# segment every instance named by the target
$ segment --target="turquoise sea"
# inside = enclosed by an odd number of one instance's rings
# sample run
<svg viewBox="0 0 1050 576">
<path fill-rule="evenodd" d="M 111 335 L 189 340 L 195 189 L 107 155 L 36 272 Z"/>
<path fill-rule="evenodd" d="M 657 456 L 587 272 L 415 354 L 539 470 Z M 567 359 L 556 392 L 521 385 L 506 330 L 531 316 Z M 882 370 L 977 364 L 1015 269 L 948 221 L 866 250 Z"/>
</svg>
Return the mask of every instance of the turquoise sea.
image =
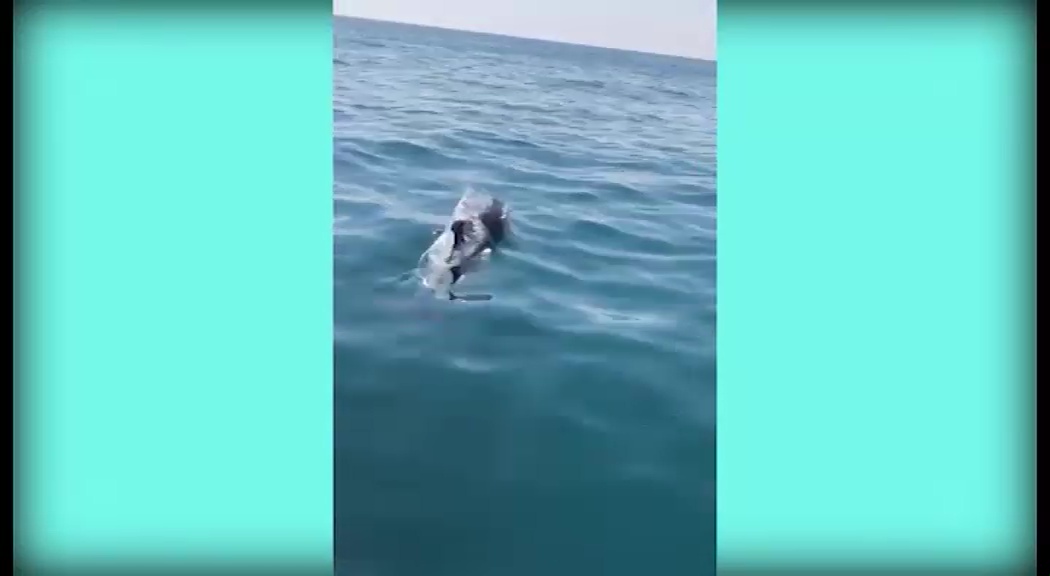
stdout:
<svg viewBox="0 0 1050 576">
<path fill-rule="evenodd" d="M 693 576 L 715 573 L 716 235 L 716 66 L 703 61 L 336 17 L 334 24 L 334 79 L 335 517 L 336 570 L 340 576 Z M 458 199 L 470 188 L 500 198 L 510 207 L 514 237 L 479 270 L 462 279 L 462 291 L 492 294 L 487 302 L 449 302 L 427 292 L 413 272 L 419 258 L 448 220 Z"/>
</svg>

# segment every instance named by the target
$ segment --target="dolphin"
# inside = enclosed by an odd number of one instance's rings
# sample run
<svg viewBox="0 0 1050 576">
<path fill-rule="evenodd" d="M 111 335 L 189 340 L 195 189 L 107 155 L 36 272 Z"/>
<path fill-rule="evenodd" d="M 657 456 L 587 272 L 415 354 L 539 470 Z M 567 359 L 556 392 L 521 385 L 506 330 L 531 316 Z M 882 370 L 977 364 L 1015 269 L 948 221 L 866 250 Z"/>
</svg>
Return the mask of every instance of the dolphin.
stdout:
<svg viewBox="0 0 1050 576">
<path fill-rule="evenodd" d="M 505 205 L 501 200 L 482 194 L 469 192 L 460 199 L 453 212 L 451 221 L 420 259 L 424 284 L 437 292 L 447 292 L 448 300 L 491 300 L 491 295 L 460 296 L 454 293 L 451 288 L 470 270 L 506 240 L 509 229 L 509 215 Z"/>
</svg>

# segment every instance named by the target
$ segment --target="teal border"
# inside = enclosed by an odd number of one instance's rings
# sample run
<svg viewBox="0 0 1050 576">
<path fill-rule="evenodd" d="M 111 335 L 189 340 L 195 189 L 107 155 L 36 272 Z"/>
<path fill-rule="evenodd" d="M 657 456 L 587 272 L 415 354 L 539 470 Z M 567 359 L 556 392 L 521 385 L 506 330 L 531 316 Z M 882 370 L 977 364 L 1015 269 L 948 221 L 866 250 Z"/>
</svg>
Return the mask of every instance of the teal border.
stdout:
<svg viewBox="0 0 1050 576">
<path fill-rule="evenodd" d="M 332 551 L 331 4 L 315 0 L 256 10 L 247 4 L 211 6 L 120 2 L 78 7 L 53 3 L 17 9 L 19 208 L 20 371 L 18 381 L 16 566 L 31 568 L 229 568 L 251 566 L 294 569 L 298 573 L 330 573 Z"/>
<path fill-rule="evenodd" d="M 719 6 L 719 242 L 718 551 L 722 572 L 826 568 L 831 570 L 957 568 L 956 572 L 1017 566 L 1034 558 L 1033 528 L 1034 244 L 1034 13 L 1023 3 L 777 3 L 740 1 Z"/>
<path fill-rule="evenodd" d="M 720 9 L 719 548 L 723 567 L 807 565 L 1004 564 L 1032 550 L 1026 542 L 1031 408 L 1031 162 L 1031 24 L 1013 8 L 833 10 L 741 2 Z M 331 559 L 330 7 L 306 3 L 284 13 L 145 11 L 38 10 L 19 18 L 20 112 L 20 282 L 19 479 L 18 557 L 24 563 L 62 565 L 148 562 L 328 566 Z"/>
</svg>

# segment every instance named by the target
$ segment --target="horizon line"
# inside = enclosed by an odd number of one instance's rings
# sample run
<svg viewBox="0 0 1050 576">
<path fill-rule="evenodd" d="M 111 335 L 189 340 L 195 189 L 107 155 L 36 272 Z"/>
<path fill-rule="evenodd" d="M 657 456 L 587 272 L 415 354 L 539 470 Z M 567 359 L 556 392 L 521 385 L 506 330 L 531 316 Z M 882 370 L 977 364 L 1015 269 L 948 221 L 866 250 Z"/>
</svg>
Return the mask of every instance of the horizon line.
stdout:
<svg viewBox="0 0 1050 576">
<path fill-rule="evenodd" d="M 608 46 L 527 36 L 519 36 L 503 33 L 442 26 L 397 20 L 383 19 L 346 15 L 333 12 L 333 17 L 370 22 L 408 26 L 455 32 L 461 32 L 480 35 L 565 45 L 579 47 L 593 48 L 651 56 L 682 59 L 701 62 L 717 66 L 717 60 L 685 55 Z"/>
</svg>

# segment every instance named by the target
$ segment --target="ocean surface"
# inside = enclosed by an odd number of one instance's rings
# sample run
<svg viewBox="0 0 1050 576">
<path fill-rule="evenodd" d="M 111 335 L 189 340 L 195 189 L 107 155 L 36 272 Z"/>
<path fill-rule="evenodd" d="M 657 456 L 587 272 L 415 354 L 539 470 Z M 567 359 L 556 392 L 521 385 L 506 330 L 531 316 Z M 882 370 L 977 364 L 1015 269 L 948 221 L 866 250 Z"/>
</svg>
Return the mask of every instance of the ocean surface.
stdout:
<svg viewBox="0 0 1050 576">
<path fill-rule="evenodd" d="M 702 61 L 435 29 L 334 18 L 334 65 L 335 531 L 336 572 L 340 576 L 691 576 L 715 574 L 716 65 Z M 478 271 L 463 278 L 459 292 L 492 294 L 488 302 L 449 302 L 427 291 L 413 272 L 419 258 L 448 220 L 458 199 L 471 188 L 500 198 L 510 207 L 514 237 Z"/>
</svg>

